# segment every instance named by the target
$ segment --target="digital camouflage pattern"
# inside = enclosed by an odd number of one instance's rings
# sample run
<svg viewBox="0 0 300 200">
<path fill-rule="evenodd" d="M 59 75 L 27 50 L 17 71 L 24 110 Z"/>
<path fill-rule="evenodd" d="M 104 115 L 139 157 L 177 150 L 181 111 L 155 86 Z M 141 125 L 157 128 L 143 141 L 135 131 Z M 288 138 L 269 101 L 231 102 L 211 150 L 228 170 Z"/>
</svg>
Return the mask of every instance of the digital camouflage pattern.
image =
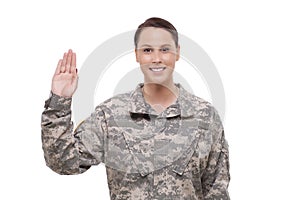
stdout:
<svg viewBox="0 0 300 200">
<path fill-rule="evenodd" d="M 46 163 L 51 169 L 60 174 L 76 174 L 83 173 L 93 165 L 105 163 L 111 200 L 125 199 L 138 200 L 195 200 L 210 199 L 225 200 L 230 199 L 227 190 L 230 178 L 229 170 L 228 146 L 225 139 L 222 123 L 215 109 L 206 101 L 187 92 L 181 85 L 177 84 L 180 92 L 177 101 L 158 115 L 152 107 L 144 101 L 142 90 L 143 84 L 139 84 L 135 91 L 114 96 L 97 106 L 94 112 L 73 131 L 73 125 L 71 121 L 71 98 L 63 98 L 54 94 L 45 102 L 45 109 L 42 115 L 42 137 L 43 147 Z"/>
</svg>

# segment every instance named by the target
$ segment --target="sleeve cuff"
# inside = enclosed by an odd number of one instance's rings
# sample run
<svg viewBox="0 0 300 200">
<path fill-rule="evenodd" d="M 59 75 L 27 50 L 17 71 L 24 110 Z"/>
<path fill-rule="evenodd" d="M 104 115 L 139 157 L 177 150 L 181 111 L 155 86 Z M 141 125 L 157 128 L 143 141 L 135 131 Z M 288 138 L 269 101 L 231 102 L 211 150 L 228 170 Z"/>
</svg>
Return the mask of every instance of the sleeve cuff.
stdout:
<svg viewBox="0 0 300 200">
<path fill-rule="evenodd" d="M 57 110 L 67 110 L 71 109 L 71 105 L 72 99 L 71 97 L 63 97 L 55 94 L 51 92 L 50 95 L 50 96 L 45 102 L 45 106 L 44 106 L 46 109 L 50 107 L 51 108 Z"/>
</svg>

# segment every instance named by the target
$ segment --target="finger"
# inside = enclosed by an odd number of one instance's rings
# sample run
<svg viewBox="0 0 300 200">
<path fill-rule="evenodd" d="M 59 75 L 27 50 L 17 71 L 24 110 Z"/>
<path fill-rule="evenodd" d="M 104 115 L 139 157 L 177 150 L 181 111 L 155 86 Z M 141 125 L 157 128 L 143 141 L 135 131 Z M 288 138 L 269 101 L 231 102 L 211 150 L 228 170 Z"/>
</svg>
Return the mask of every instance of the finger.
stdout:
<svg viewBox="0 0 300 200">
<path fill-rule="evenodd" d="M 66 67 L 67 57 L 67 53 L 64 53 L 64 54 L 61 66 L 60 72 L 63 73 L 64 73 L 66 69 L 65 65 Z"/>
<path fill-rule="evenodd" d="M 73 55 L 71 48 L 68 52 L 67 57 L 66 68 L 66 72 L 70 72 L 71 61 L 72 59 L 72 53 Z"/>
<path fill-rule="evenodd" d="M 70 72 L 73 73 L 77 72 L 76 71 L 76 53 L 74 53 L 72 54 L 71 67 Z"/>
<path fill-rule="evenodd" d="M 55 72 L 55 74 L 60 74 L 61 68 L 62 60 L 61 58 L 58 62 Z"/>
</svg>

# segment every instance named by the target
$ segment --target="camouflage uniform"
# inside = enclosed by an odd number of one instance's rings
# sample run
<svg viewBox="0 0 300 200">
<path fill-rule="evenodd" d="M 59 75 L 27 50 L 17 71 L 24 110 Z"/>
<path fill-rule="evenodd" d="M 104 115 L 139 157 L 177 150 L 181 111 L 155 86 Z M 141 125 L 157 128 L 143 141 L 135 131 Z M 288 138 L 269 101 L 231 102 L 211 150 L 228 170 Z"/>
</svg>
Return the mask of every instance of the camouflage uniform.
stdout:
<svg viewBox="0 0 300 200">
<path fill-rule="evenodd" d="M 187 92 L 181 85 L 177 84 L 180 92 L 177 101 L 158 115 L 145 101 L 142 92 L 143 84 L 139 84 L 135 91 L 114 96 L 97 106 L 94 112 L 73 131 L 73 125 L 71 121 L 71 98 L 63 98 L 54 94 L 45 102 L 45 110 L 42 115 L 42 137 L 43 147 L 46 163 L 51 169 L 60 174 L 76 174 L 83 173 L 93 165 L 105 163 L 111 199 L 120 199 L 145 200 L 152 199 L 163 200 L 168 199 L 177 200 L 216 199 L 221 200 L 230 199 L 227 190 L 230 177 L 229 172 L 228 146 L 224 136 L 223 126 L 215 109 L 206 101 Z"/>
</svg>

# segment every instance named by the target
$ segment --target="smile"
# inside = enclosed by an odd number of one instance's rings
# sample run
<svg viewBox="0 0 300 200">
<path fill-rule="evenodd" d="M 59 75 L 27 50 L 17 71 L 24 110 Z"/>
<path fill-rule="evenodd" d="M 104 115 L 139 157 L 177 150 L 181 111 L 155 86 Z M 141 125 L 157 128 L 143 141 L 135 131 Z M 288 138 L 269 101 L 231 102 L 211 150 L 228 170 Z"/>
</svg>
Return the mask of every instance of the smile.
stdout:
<svg viewBox="0 0 300 200">
<path fill-rule="evenodd" d="M 156 68 L 150 68 L 150 70 L 154 72 L 158 72 L 162 71 L 166 69 L 166 67 L 160 67 Z"/>
</svg>

